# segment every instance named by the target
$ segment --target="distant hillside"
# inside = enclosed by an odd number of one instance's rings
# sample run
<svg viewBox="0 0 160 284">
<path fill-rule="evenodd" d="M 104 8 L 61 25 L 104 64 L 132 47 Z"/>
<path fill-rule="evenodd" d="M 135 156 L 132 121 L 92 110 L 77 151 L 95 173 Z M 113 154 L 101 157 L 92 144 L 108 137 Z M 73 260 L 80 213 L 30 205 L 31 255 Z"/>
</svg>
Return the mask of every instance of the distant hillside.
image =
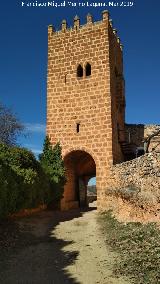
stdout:
<svg viewBox="0 0 160 284">
<path fill-rule="evenodd" d="M 97 194 L 96 189 L 96 185 L 89 185 L 91 186 L 87 186 L 87 195 L 96 195 Z"/>
</svg>

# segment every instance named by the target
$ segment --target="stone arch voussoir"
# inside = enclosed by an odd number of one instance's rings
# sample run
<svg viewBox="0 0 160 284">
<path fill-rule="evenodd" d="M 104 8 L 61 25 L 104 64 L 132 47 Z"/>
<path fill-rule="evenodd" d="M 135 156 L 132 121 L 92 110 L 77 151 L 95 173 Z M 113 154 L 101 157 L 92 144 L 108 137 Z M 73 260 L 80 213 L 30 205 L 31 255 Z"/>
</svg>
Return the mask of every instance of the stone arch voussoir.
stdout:
<svg viewBox="0 0 160 284">
<path fill-rule="evenodd" d="M 95 152 L 90 149 L 86 148 L 88 147 L 82 146 L 83 147 L 79 146 L 81 147 L 77 146 L 79 147 L 73 147 L 66 149 L 68 150 L 63 150 L 62 153 L 62 158 L 65 159 L 65 157 L 71 153 L 71 152 L 76 151 L 83 151 L 89 154 L 93 159 L 97 167 L 97 164 L 99 164 L 98 162 L 98 158 Z"/>
</svg>

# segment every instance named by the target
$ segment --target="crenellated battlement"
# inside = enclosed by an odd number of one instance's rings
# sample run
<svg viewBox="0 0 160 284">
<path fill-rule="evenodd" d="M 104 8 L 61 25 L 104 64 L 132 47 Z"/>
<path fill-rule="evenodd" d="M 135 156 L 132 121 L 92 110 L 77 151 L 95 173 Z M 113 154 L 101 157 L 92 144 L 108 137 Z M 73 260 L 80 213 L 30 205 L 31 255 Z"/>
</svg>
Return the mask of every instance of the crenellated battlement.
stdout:
<svg viewBox="0 0 160 284">
<path fill-rule="evenodd" d="M 102 19 L 99 21 L 94 22 L 93 17 L 92 15 L 88 13 L 86 17 L 86 23 L 82 25 L 80 23 L 80 19 L 78 15 L 75 16 L 73 20 L 73 25 L 72 27 L 68 27 L 68 25 L 66 19 L 63 19 L 61 23 L 61 29 L 57 31 L 55 30 L 53 25 L 49 25 L 48 28 L 48 35 L 51 36 L 58 36 L 71 34 L 79 32 L 83 32 L 85 28 L 85 30 L 90 29 L 95 29 L 93 28 L 98 27 L 101 25 L 106 25 L 106 28 L 110 28 L 111 31 L 114 35 L 121 50 L 123 49 L 123 45 L 121 43 L 119 36 L 117 35 L 117 31 L 113 26 L 113 22 L 110 18 L 109 12 L 106 10 L 105 9 L 102 13 Z"/>
</svg>

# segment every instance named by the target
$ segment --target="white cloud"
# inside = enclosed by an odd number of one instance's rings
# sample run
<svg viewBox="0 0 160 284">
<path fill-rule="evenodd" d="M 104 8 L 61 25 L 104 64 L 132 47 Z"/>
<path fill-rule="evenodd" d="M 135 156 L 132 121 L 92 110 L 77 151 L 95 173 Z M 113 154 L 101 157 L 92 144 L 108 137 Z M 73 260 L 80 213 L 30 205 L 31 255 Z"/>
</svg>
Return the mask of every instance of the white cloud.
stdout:
<svg viewBox="0 0 160 284">
<path fill-rule="evenodd" d="M 32 123 L 27 123 L 23 124 L 25 125 L 27 131 L 35 133 L 44 133 L 45 135 L 46 129 L 46 125 L 42 124 L 34 123 L 36 124 Z"/>
</svg>

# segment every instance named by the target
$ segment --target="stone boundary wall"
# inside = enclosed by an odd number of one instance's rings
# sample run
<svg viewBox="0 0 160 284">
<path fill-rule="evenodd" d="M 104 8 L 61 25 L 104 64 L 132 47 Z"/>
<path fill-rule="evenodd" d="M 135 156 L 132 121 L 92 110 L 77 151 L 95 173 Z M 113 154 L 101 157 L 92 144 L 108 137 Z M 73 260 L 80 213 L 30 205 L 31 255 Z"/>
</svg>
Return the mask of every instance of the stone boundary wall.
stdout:
<svg viewBox="0 0 160 284">
<path fill-rule="evenodd" d="M 154 151 L 132 160 L 111 167 L 110 176 L 108 180 L 108 184 L 106 189 L 101 194 L 98 208 L 103 211 L 110 209 L 117 213 L 121 211 L 124 204 L 125 204 L 126 215 L 128 214 L 133 215 L 133 210 L 137 213 L 135 209 L 137 206 L 137 208 L 146 212 L 159 212 L 154 214 L 160 218 L 160 151 Z M 126 207 L 127 202 L 129 207 Z"/>
<path fill-rule="evenodd" d="M 132 185 L 144 191 L 149 190 L 154 192 L 158 190 L 160 194 L 160 152 L 151 152 L 135 159 L 119 164 L 112 166 L 111 170 L 111 174 L 109 182 L 110 183 L 109 187 L 112 188 L 124 188 Z"/>
<path fill-rule="evenodd" d="M 47 205 L 43 204 L 45 205 L 40 205 L 40 206 L 36 208 L 24 209 L 20 210 L 20 211 L 9 215 L 9 218 L 13 219 L 19 217 L 25 217 L 33 215 L 42 211 L 47 210 Z"/>
</svg>

